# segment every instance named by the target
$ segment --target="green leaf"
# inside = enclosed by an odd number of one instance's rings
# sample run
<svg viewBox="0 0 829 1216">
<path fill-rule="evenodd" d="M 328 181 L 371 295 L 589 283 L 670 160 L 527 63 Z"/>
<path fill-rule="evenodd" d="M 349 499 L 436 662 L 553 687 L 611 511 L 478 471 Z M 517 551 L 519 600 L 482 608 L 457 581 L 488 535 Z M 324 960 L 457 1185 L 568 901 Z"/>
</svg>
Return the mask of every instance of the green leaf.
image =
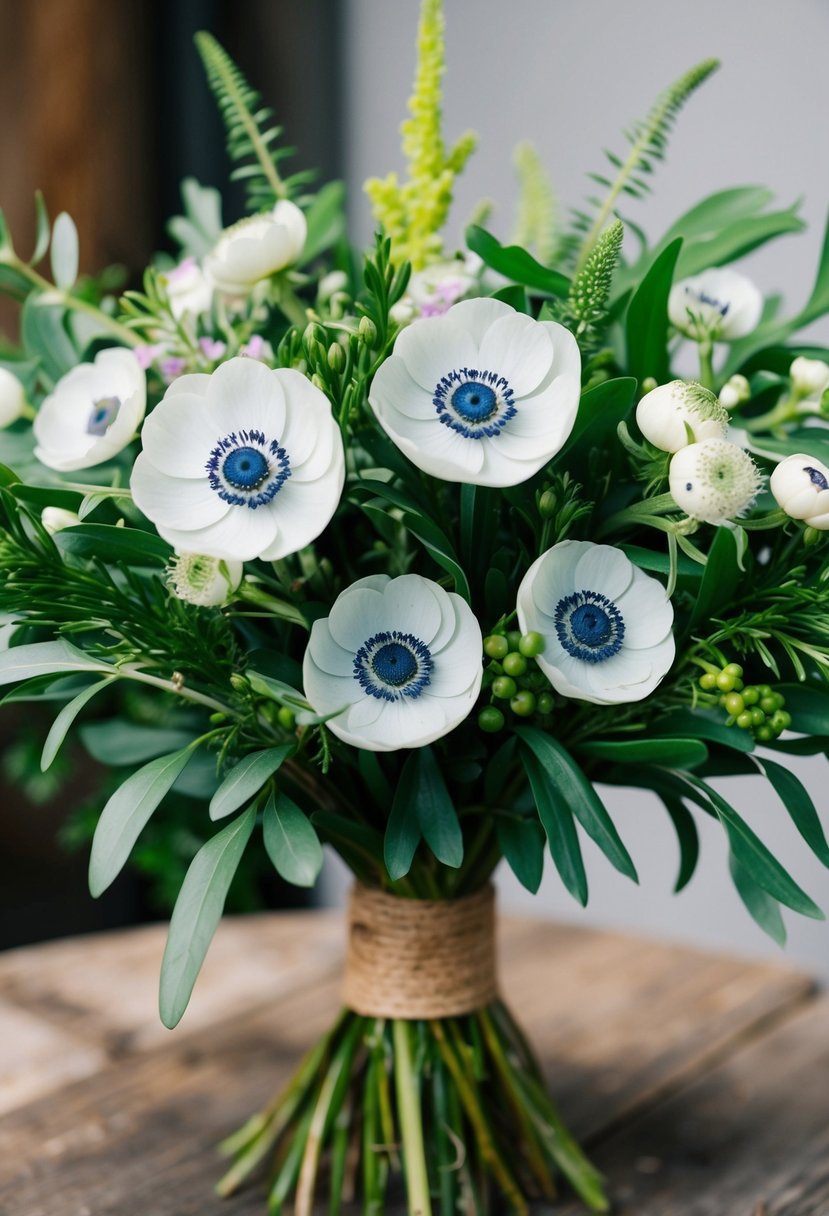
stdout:
<svg viewBox="0 0 829 1216">
<path fill-rule="evenodd" d="M 576 447 L 595 446 L 600 445 L 609 437 L 615 435 L 618 424 L 626 418 L 633 406 L 637 384 L 633 377 L 621 377 L 600 383 L 582 394 L 575 423 L 567 442 L 555 458 L 560 460 Z"/>
<path fill-rule="evenodd" d="M 548 734 L 531 727 L 516 728 L 516 734 L 532 750 L 560 798 L 564 799 L 585 830 L 617 870 L 637 883 L 638 876 L 633 862 L 602 802 L 578 765 L 564 748 Z"/>
<path fill-rule="evenodd" d="M 247 755 L 229 771 L 211 800 L 209 808 L 209 816 L 214 821 L 223 818 L 251 800 L 278 770 L 290 754 L 295 750 L 293 745 L 283 745 L 254 752 Z"/>
<path fill-rule="evenodd" d="M 288 882 L 298 886 L 311 887 L 316 880 L 323 862 L 323 852 L 318 836 L 308 818 L 292 800 L 282 793 L 275 795 L 271 793 L 263 813 L 263 834 L 266 851 L 277 872 Z"/>
<path fill-rule="evenodd" d="M 708 750 L 702 741 L 692 738 L 653 738 L 649 737 L 624 740 L 591 740 L 580 745 L 578 750 L 587 755 L 622 764 L 656 764 L 671 768 L 691 769 L 705 762 L 708 757 Z"/>
<path fill-rule="evenodd" d="M 307 234 L 299 265 L 306 265 L 339 241 L 345 231 L 345 187 L 341 181 L 333 181 L 323 186 L 314 197 L 305 214 L 307 225 Z"/>
<path fill-rule="evenodd" d="M 678 709 L 661 715 L 649 730 L 650 738 L 677 737 L 700 738 L 737 751 L 750 752 L 754 749 L 754 741 L 750 733 L 739 728 L 725 726 L 721 714 L 711 714 L 705 710 Z"/>
<path fill-rule="evenodd" d="M 222 915 L 229 888 L 252 832 L 255 821 L 255 810 L 251 809 L 228 825 L 199 850 L 188 869 L 172 914 L 161 970 L 159 1009 L 162 1022 L 171 1029 L 177 1025 L 184 1013 L 209 946 Z"/>
<path fill-rule="evenodd" d="M 690 624 L 692 630 L 702 623 L 709 624 L 712 618 L 717 616 L 721 609 L 731 603 L 744 575 L 739 566 L 736 541 L 732 529 L 722 526 L 717 528 L 710 549 L 696 601 L 692 613 Z"/>
<path fill-rule="evenodd" d="M 756 883 L 747 869 L 732 852 L 729 856 L 729 867 L 736 890 L 748 912 L 761 929 L 769 935 L 781 948 L 786 943 L 786 931 L 778 902 Z"/>
<path fill-rule="evenodd" d="M 570 280 L 557 271 L 544 267 L 524 249 L 518 246 L 505 247 L 493 236 L 479 225 L 470 225 L 466 231 L 466 241 L 469 249 L 478 254 L 485 264 L 515 282 L 546 294 L 566 298 L 570 289 Z"/>
<path fill-rule="evenodd" d="M 785 697 L 786 709 L 792 716 L 792 730 L 799 734 L 818 736 L 829 736 L 829 687 L 825 684 L 815 684 L 800 683 L 778 685 L 775 689 Z"/>
<path fill-rule="evenodd" d="M 814 803 L 809 793 L 797 776 L 788 769 L 777 763 L 764 758 L 762 762 L 762 769 L 786 808 L 799 833 L 817 857 L 825 866 L 829 867 L 829 847 Z"/>
<path fill-rule="evenodd" d="M 113 525 L 84 523 L 59 531 L 54 538 L 56 544 L 64 553 L 83 558 L 94 558 L 106 563 L 116 563 L 121 562 L 133 565 L 165 565 L 171 558 L 173 551 L 170 545 L 156 534 L 137 529 Z"/>
<path fill-rule="evenodd" d="M 92 658 L 62 639 L 57 641 L 26 644 L 0 652 L 0 686 L 40 676 L 73 672 L 109 672 L 116 675 L 116 669 L 106 663 Z"/>
<path fill-rule="evenodd" d="M 799 315 L 798 320 L 798 329 L 818 319 L 829 312 L 829 217 L 827 220 L 818 268 L 814 285 L 808 301 Z"/>
<path fill-rule="evenodd" d="M 91 757 L 99 763 L 109 766 L 133 766 L 186 746 L 193 741 L 194 730 L 145 726 L 128 720 L 116 718 L 111 720 L 86 724 L 80 728 L 79 733 L 83 745 Z"/>
<path fill-rule="evenodd" d="M 418 815 L 416 797 L 416 785 L 412 777 L 412 768 L 417 752 L 412 752 L 404 764 L 393 799 L 384 837 L 384 861 L 390 878 L 395 881 L 406 876 L 410 869 L 417 848 L 421 839 L 421 830 Z"/>
<path fill-rule="evenodd" d="M 641 385 L 646 377 L 654 377 L 659 384 L 671 379 L 668 349 L 669 320 L 668 315 L 668 299 L 682 242 L 677 238 L 655 260 L 632 297 L 626 313 L 625 326 L 628 370 L 635 376 Z"/>
<path fill-rule="evenodd" d="M 40 765 L 42 772 L 46 772 L 55 759 L 68 731 L 79 713 L 90 700 L 112 682 L 111 676 L 87 687 L 62 708 L 52 724 L 43 747 Z"/>
<path fill-rule="evenodd" d="M 699 855 L 699 837 L 695 821 L 680 799 L 672 797 L 668 794 L 661 794 L 661 800 L 673 823 L 677 836 L 680 852 L 680 865 L 673 893 L 679 893 L 687 884 L 695 871 Z"/>
<path fill-rule="evenodd" d="M 543 874 L 545 834 L 539 822 L 534 818 L 525 818 L 511 815 L 496 817 L 496 831 L 498 843 L 502 854 L 521 885 L 534 894 L 538 891 Z"/>
<path fill-rule="evenodd" d="M 157 758 L 130 776 L 112 795 L 103 809 L 94 834 L 89 865 L 89 886 L 92 896 L 97 898 L 107 889 L 120 872 L 141 832 L 192 756 L 195 748 L 192 744 L 179 751 Z"/>
<path fill-rule="evenodd" d="M 565 887 L 582 906 L 586 906 L 588 899 L 588 888 L 579 841 L 573 814 L 565 799 L 558 795 L 543 766 L 534 753 L 527 748 L 522 748 L 521 757 L 532 791 L 537 811 L 548 842 L 552 858 Z"/>
<path fill-rule="evenodd" d="M 412 792 L 415 802 L 420 830 L 424 839 L 438 861 L 449 867 L 458 868 L 463 860 L 463 839 L 457 814 L 438 764 L 430 747 L 424 747 L 413 750 L 411 772 Z"/>
<path fill-rule="evenodd" d="M 79 354 L 65 327 L 66 309 L 64 305 L 51 302 L 44 294 L 33 292 L 27 297 L 21 312 L 21 337 L 27 356 L 36 356 L 49 379 L 55 382 L 79 363 Z"/>
<path fill-rule="evenodd" d="M 73 287 L 78 275 L 79 253 L 79 245 L 77 229 L 71 217 L 65 212 L 61 212 L 56 218 L 53 228 L 51 246 L 51 265 L 53 278 L 56 286 L 63 291 L 68 291 Z"/>
<path fill-rule="evenodd" d="M 618 546 L 636 566 L 645 571 L 668 575 L 671 569 L 670 557 L 665 551 L 658 552 L 636 545 L 623 543 Z M 697 580 L 701 579 L 704 567 L 681 552 L 677 557 L 677 568 L 680 579 L 685 577 Z"/>
<path fill-rule="evenodd" d="M 678 260 L 676 273 L 679 278 L 685 278 L 699 273 L 710 267 L 726 265 L 784 234 L 802 232 L 806 226 L 804 222 L 796 213 L 800 204 L 796 203 L 787 209 L 738 219 L 708 238 L 701 238 L 685 244 Z"/>
<path fill-rule="evenodd" d="M 45 255 L 49 246 L 51 232 L 48 213 L 41 190 L 36 190 L 35 196 L 36 235 L 34 251 L 29 265 L 37 265 Z"/>
</svg>

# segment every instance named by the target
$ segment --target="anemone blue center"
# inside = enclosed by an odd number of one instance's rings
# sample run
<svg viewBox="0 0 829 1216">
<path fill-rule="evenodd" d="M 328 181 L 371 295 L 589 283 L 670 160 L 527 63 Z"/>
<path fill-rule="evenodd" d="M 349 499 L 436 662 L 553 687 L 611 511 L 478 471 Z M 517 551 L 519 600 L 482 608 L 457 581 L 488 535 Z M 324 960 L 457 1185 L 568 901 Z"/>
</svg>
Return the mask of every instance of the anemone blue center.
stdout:
<svg viewBox="0 0 829 1216">
<path fill-rule="evenodd" d="M 277 440 L 271 439 L 258 429 L 240 430 L 221 438 L 211 452 L 206 467 L 210 487 L 225 501 L 233 505 L 244 506 L 253 509 L 271 502 L 291 474 L 290 460 L 287 453 Z"/>
<path fill-rule="evenodd" d="M 356 653 L 353 665 L 354 677 L 368 695 L 388 701 L 398 701 L 404 697 L 412 699 L 417 698 L 429 683 L 433 664 L 431 653 L 426 645 L 413 634 L 393 630 L 378 633 L 367 639 Z"/>
<path fill-rule="evenodd" d="M 821 471 L 811 466 L 804 466 L 804 472 L 808 474 L 811 483 L 821 490 L 825 490 L 829 489 L 829 481 Z"/>
<path fill-rule="evenodd" d="M 269 464 L 263 453 L 255 447 L 241 446 L 230 451 L 222 463 L 222 472 L 225 479 L 229 484 L 241 490 L 248 490 L 258 487 L 267 477 L 269 470 Z"/>
<path fill-rule="evenodd" d="M 567 653 L 576 658 L 591 663 L 598 663 L 613 657 L 621 648 L 625 631 L 623 618 L 617 606 L 607 597 L 600 593 L 587 590 L 579 590 L 561 599 L 556 606 L 554 616 L 556 632 L 559 640 Z"/>
<path fill-rule="evenodd" d="M 116 397 L 107 397 L 94 402 L 87 422 L 86 431 L 88 435 L 103 436 L 116 418 L 121 406 L 121 400 Z"/>
<path fill-rule="evenodd" d="M 437 383 L 433 396 L 433 403 L 440 421 L 465 438 L 479 439 L 496 436 L 517 412 L 513 391 L 505 377 L 495 372 L 472 368 L 462 367 L 449 372 Z"/>
<path fill-rule="evenodd" d="M 707 294 L 703 291 L 700 291 L 698 297 L 700 303 L 708 306 L 719 312 L 722 317 L 725 317 L 730 308 L 730 302 L 723 302 L 718 299 Z"/>
</svg>

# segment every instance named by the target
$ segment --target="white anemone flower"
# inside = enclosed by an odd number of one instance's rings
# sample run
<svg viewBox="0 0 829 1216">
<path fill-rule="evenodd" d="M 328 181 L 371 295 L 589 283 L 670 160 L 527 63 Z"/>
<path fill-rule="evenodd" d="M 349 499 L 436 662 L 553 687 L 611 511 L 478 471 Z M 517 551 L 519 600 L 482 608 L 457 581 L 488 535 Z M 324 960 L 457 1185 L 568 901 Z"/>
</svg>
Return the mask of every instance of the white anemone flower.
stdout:
<svg viewBox="0 0 829 1216">
<path fill-rule="evenodd" d="M 5 368 L 0 367 L 0 428 L 4 428 L 10 425 L 24 414 L 26 406 L 24 389 L 19 379 Z"/>
<path fill-rule="evenodd" d="M 756 285 L 744 275 L 730 268 L 711 268 L 698 275 L 682 280 L 674 285 L 669 293 L 668 310 L 671 323 L 681 332 L 697 342 L 714 341 L 731 342 L 752 332 L 759 323 L 763 306 L 763 297 Z"/>
<path fill-rule="evenodd" d="M 232 296 L 245 296 L 260 281 L 294 264 L 302 253 L 307 235 L 307 224 L 304 214 L 297 205 L 287 200 L 280 200 L 272 211 L 247 217 L 224 231 L 213 250 L 205 257 L 204 270 L 209 280 L 220 290 Z"/>
<path fill-rule="evenodd" d="M 318 714 L 337 714 L 326 723 L 331 731 L 345 742 L 370 751 L 386 751 L 423 746 L 447 734 L 470 714 L 482 684 L 482 632 L 466 600 L 424 577 L 412 574 L 391 579 L 386 575 L 373 575 L 355 582 L 338 596 L 328 618 L 314 622 L 303 662 L 304 694 Z"/>
<path fill-rule="evenodd" d="M 784 512 L 792 518 L 802 520 L 808 525 L 820 531 L 829 530 L 829 467 L 809 455 L 800 453 L 789 456 L 777 465 L 770 477 L 770 489 L 775 499 Z"/>
<path fill-rule="evenodd" d="M 652 444 L 663 451 L 673 453 L 692 442 L 712 437 L 724 439 L 729 415 L 712 392 L 698 383 L 675 380 L 654 389 L 641 398 L 636 411 L 636 421 L 643 436 Z"/>
<path fill-rule="evenodd" d="M 33 453 L 41 463 L 58 471 L 71 471 L 91 467 L 112 459 L 126 447 L 135 436 L 146 410 L 146 378 L 138 360 L 132 351 L 124 348 L 110 348 L 100 352 L 93 363 L 81 363 L 59 380 L 50 396 L 43 402 L 33 423 L 36 446 Z"/>
<path fill-rule="evenodd" d="M 166 290 L 172 314 L 179 321 L 187 315 L 197 316 L 210 311 L 213 295 L 213 290 L 210 282 L 194 257 L 187 257 L 181 263 L 159 276 Z"/>
<path fill-rule="evenodd" d="M 134 502 L 175 550 L 231 560 L 278 559 L 305 547 L 323 531 L 337 507 L 344 482 L 345 461 L 341 435 L 325 395 L 295 369 L 272 370 L 259 361 L 238 356 L 220 365 L 213 373 L 183 375 L 172 384 L 145 423 L 142 433 L 143 450 L 134 466 L 131 481 Z"/>
<path fill-rule="evenodd" d="M 581 360 L 575 337 L 561 325 L 551 322 L 538 322 L 493 299 L 478 298 L 457 303 L 441 316 L 419 319 L 398 335 L 392 355 L 382 364 L 374 378 L 369 400 L 380 424 L 394 442 L 417 467 L 444 480 L 497 487 L 513 486 L 529 479 L 560 450 L 573 428 L 580 395 Z"/>
<path fill-rule="evenodd" d="M 670 668 L 674 658 L 673 610 L 663 585 L 637 568 L 622 551 L 612 546 L 569 540 L 557 543 L 534 562 L 519 586 L 517 598 L 518 619 L 522 632 L 537 631 L 545 638 L 544 651 L 535 659 L 555 689 L 565 696 L 602 705 L 639 701 L 651 694 Z"/>
<path fill-rule="evenodd" d="M 675 502 L 689 517 L 715 525 L 720 525 L 738 516 L 750 506 L 759 491 L 762 477 L 749 454 L 736 444 L 723 439 L 710 438 L 681 448 L 672 458 L 669 469 L 669 491 Z"/>
<path fill-rule="evenodd" d="M 168 579 L 171 589 L 178 598 L 199 606 L 222 606 L 230 600 L 242 581 L 245 565 L 240 561 L 229 561 L 202 554 L 182 553 L 176 555 L 168 569 Z"/>
</svg>

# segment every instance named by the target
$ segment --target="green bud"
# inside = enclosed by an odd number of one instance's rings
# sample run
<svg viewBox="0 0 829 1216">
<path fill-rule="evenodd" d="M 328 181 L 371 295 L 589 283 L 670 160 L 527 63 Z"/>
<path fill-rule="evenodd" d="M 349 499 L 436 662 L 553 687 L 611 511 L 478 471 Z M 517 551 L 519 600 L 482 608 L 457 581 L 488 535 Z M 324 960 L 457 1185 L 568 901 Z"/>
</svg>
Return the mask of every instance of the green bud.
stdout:
<svg viewBox="0 0 829 1216">
<path fill-rule="evenodd" d="M 648 376 L 643 379 L 641 387 L 641 391 L 643 396 L 654 390 L 658 387 L 658 381 L 653 376 Z"/>
<path fill-rule="evenodd" d="M 544 714 L 549 714 L 553 711 L 554 705 L 554 699 L 551 693 L 540 693 L 537 699 L 537 708 L 539 713 Z"/>
<path fill-rule="evenodd" d="M 293 711 L 285 705 L 278 709 L 277 720 L 280 726 L 287 730 L 292 730 L 295 726 L 295 715 Z"/>
<path fill-rule="evenodd" d="M 312 322 L 307 325 L 302 338 L 302 342 L 305 349 L 308 353 L 315 346 L 324 344 L 326 337 L 325 330 L 319 324 Z"/>
<path fill-rule="evenodd" d="M 246 678 L 239 673 L 232 673 L 230 677 L 230 683 L 232 688 L 236 691 L 242 693 L 250 691 L 250 687 Z"/>
<path fill-rule="evenodd" d="M 759 702 L 760 696 L 758 689 L 753 686 L 748 686 L 743 689 L 741 694 L 744 702 L 747 706 L 754 706 Z"/>
<path fill-rule="evenodd" d="M 512 651 L 518 651 L 520 643 L 521 637 L 522 636 L 519 630 L 511 630 L 506 634 L 509 645 L 509 649 Z"/>
<path fill-rule="evenodd" d="M 698 682 L 701 689 L 705 691 L 711 691 L 717 687 L 717 675 L 713 672 L 704 672 L 699 678 Z"/>
<path fill-rule="evenodd" d="M 558 505 L 557 494 L 551 489 L 547 489 L 541 494 L 538 504 L 538 508 L 540 516 L 545 519 L 551 519 L 556 513 Z"/>
<path fill-rule="evenodd" d="M 336 372 L 341 372 L 345 368 L 346 360 L 346 354 L 341 344 L 337 342 L 333 342 L 329 348 L 327 354 L 328 365 Z"/>
<path fill-rule="evenodd" d="M 377 329 L 375 323 L 367 316 L 363 316 L 360 321 L 358 327 L 358 337 L 370 348 L 375 346 L 377 339 Z"/>
<path fill-rule="evenodd" d="M 724 699 L 727 712 L 736 718 L 742 713 L 745 707 L 744 700 L 742 696 L 735 691 L 726 695 Z"/>
<path fill-rule="evenodd" d="M 745 710 L 736 716 L 736 725 L 743 729 L 749 729 L 753 724 L 752 715 L 749 710 Z"/>
</svg>

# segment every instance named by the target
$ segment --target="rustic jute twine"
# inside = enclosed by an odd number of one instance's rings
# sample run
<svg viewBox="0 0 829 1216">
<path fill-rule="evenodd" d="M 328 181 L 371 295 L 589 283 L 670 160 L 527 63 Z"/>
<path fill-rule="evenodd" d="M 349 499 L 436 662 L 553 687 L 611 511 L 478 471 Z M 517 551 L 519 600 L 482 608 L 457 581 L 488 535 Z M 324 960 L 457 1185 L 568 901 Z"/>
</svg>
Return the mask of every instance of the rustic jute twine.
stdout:
<svg viewBox="0 0 829 1216">
<path fill-rule="evenodd" d="M 343 994 L 345 1005 L 360 1015 L 404 1019 L 439 1018 L 469 1013 L 490 1003 L 497 996 L 494 935 L 494 891 L 491 885 L 461 899 L 431 901 L 403 898 L 355 884 L 351 891 L 348 924 L 348 941 Z"/>
</svg>

